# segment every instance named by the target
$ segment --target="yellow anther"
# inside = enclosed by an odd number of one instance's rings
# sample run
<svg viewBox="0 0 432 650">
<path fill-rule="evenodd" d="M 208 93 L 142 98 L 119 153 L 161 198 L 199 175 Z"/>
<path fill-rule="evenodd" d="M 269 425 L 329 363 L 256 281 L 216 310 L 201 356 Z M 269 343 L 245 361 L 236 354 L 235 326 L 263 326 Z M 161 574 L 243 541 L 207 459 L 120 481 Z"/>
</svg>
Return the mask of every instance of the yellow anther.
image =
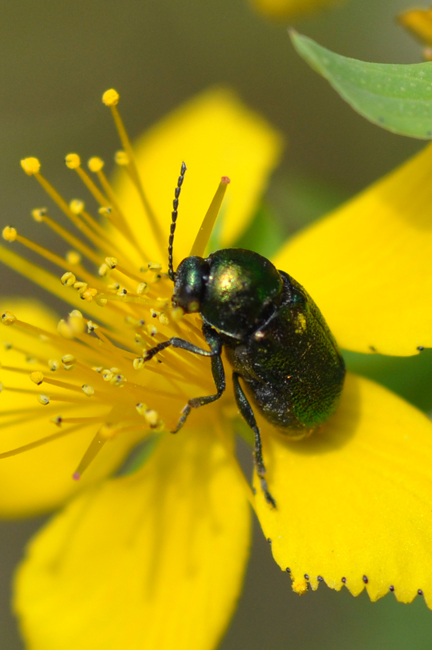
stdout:
<svg viewBox="0 0 432 650">
<path fill-rule="evenodd" d="M 117 258 L 113 257 L 106 257 L 105 260 L 105 262 L 111 270 L 117 267 L 118 262 Z"/>
<path fill-rule="evenodd" d="M 141 344 L 143 339 L 142 335 L 138 334 L 137 333 L 134 337 L 134 341 L 135 343 L 140 345 Z"/>
<path fill-rule="evenodd" d="M 39 223 L 43 221 L 45 216 L 47 215 L 47 209 L 45 208 L 36 208 L 31 211 L 31 214 L 34 220 Z"/>
<path fill-rule="evenodd" d="M 75 317 L 71 317 L 66 320 L 65 319 L 61 319 L 58 324 L 57 329 L 58 333 L 64 338 L 69 339 L 73 339 L 77 335 L 81 334 L 84 330 L 85 325 L 83 318 Z"/>
<path fill-rule="evenodd" d="M 38 159 L 34 157 L 29 157 L 20 161 L 22 167 L 26 174 L 30 176 L 38 173 L 41 167 L 40 163 Z"/>
<path fill-rule="evenodd" d="M 108 300 L 101 295 L 99 293 L 95 298 L 96 303 L 101 307 L 105 307 L 108 301 Z"/>
<path fill-rule="evenodd" d="M 8 226 L 4 228 L 2 232 L 2 236 L 6 241 L 11 242 L 15 241 L 17 236 L 17 230 L 13 227 Z"/>
<path fill-rule="evenodd" d="M 73 251 L 68 251 L 66 255 L 66 260 L 72 265 L 77 265 L 81 263 L 82 257 L 80 253 L 76 251 L 72 250 Z"/>
<path fill-rule="evenodd" d="M 163 325 L 169 325 L 169 318 L 165 315 L 167 314 L 162 313 L 159 317 L 159 322 Z"/>
<path fill-rule="evenodd" d="M 48 405 L 50 401 L 49 397 L 46 395 L 41 394 L 36 397 L 41 405 Z"/>
<path fill-rule="evenodd" d="M 63 419 L 61 416 L 56 416 L 52 418 L 51 417 L 50 421 L 60 427 L 62 423 Z"/>
<path fill-rule="evenodd" d="M 113 89 L 109 89 L 103 93 L 102 99 L 103 103 L 107 106 L 114 106 L 118 104 L 119 98 L 120 97 L 118 92 Z"/>
<path fill-rule="evenodd" d="M 3 341 L 2 344 L 5 350 L 7 351 L 13 348 L 12 343 L 7 341 Z"/>
<path fill-rule="evenodd" d="M 113 374 L 115 374 L 119 372 L 119 368 L 115 367 L 113 367 L 110 369 Z"/>
<path fill-rule="evenodd" d="M 113 439 L 115 436 L 118 430 L 119 426 L 112 423 L 104 423 L 101 427 L 98 433 L 101 438 L 105 438 L 107 440 Z"/>
<path fill-rule="evenodd" d="M 85 322 L 82 316 L 82 315 L 78 316 L 70 316 L 68 320 L 70 327 L 72 331 L 75 335 L 79 335 L 83 333 L 85 329 Z"/>
<path fill-rule="evenodd" d="M 102 372 L 102 377 L 104 381 L 111 381 L 112 378 L 114 373 L 110 370 L 108 369 L 104 369 Z"/>
<path fill-rule="evenodd" d="M 107 264 L 104 263 L 99 267 L 98 272 L 99 276 L 104 277 L 106 276 L 110 269 L 109 268 Z"/>
<path fill-rule="evenodd" d="M 98 209 L 98 213 L 102 216 L 106 217 L 110 217 L 112 213 L 112 208 L 110 207 L 103 206 Z"/>
<path fill-rule="evenodd" d="M 115 163 L 121 166 L 127 166 L 129 163 L 129 158 L 125 151 L 120 150 L 122 151 L 117 151 L 114 156 L 114 159 Z"/>
<path fill-rule="evenodd" d="M 142 295 L 148 293 L 149 289 L 148 284 L 144 282 L 143 282 L 139 284 L 137 288 L 137 293 L 138 295 Z"/>
<path fill-rule="evenodd" d="M 15 315 L 11 312 L 7 311 L 2 314 L 1 319 L 3 324 L 8 326 L 13 324 L 16 320 L 16 319 Z"/>
<path fill-rule="evenodd" d="M 48 360 L 48 366 L 50 370 L 54 372 L 55 371 L 58 369 L 59 365 L 59 364 L 58 360 L 53 359 L 49 359 L 51 360 Z"/>
<path fill-rule="evenodd" d="M 159 420 L 159 417 L 158 412 L 152 409 L 147 409 L 144 413 L 144 418 L 151 428 L 155 428 L 158 424 Z"/>
<path fill-rule="evenodd" d="M 121 288 L 120 287 L 119 283 L 113 283 L 109 285 L 108 284 L 108 289 L 112 291 L 117 291 Z"/>
<path fill-rule="evenodd" d="M 65 163 L 68 168 L 73 169 L 80 167 L 81 163 L 81 161 L 79 155 L 74 153 L 70 153 L 72 154 L 68 154 L 65 158 Z"/>
<path fill-rule="evenodd" d="M 78 281 L 73 284 L 73 288 L 80 293 L 84 292 L 88 287 L 88 283 L 80 281 Z"/>
<path fill-rule="evenodd" d="M 141 370 L 144 366 L 144 358 L 140 357 L 133 359 L 133 368 L 136 370 Z"/>
<path fill-rule="evenodd" d="M 64 365 L 70 365 L 75 363 L 76 362 L 76 358 L 71 354 L 67 354 L 63 356 L 61 360 Z"/>
<path fill-rule="evenodd" d="M 71 272 L 65 272 L 61 277 L 61 283 L 66 286 L 71 286 L 75 284 L 76 282 L 76 276 Z"/>
<path fill-rule="evenodd" d="M 75 316 L 81 318 L 83 318 L 83 316 L 82 312 L 76 309 L 75 309 L 70 312 L 70 316 Z"/>
<path fill-rule="evenodd" d="M 86 396 L 90 397 L 94 395 L 95 394 L 95 390 L 91 385 L 85 384 L 82 386 L 82 390 Z"/>
<path fill-rule="evenodd" d="M 157 328 L 153 325 L 149 324 L 144 327 L 150 336 L 155 336 L 158 332 Z"/>
<path fill-rule="evenodd" d="M 148 264 L 148 268 L 149 270 L 157 272 L 161 270 L 162 269 L 162 265 L 160 263 L 156 262 L 149 262 Z"/>
<path fill-rule="evenodd" d="M 122 387 L 123 385 L 127 380 L 122 374 L 115 374 L 110 381 L 110 384 L 117 387 Z"/>
<path fill-rule="evenodd" d="M 180 321 L 182 317 L 183 317 L 185 312 L 184 311 L 181 307 L 176 307 L 171 310 L 171 317 L 174 322 L 176 322 Z"/>
<path fill-rule="evenodd" d="M 118 296 L 122 297 L 127 295 L 127 289 L 124 287 L 122 287 L 117 293 Z"/>
<path fill-rule="evenodd" d="M 44 380 L 44 376 L 42 372 L 38 371 L 37 371 L 30 373 L 30 377 L 31 381 L 37 385 L 38 385 L 42 384 Z"/>
<path fill-rule="evenodd" d="M 139 414 L 143 416 L 148 409 L 147 405 L 141 402 L 136 405 L 136 409 Z"/>
<path fill-rule="evenodd" d="M 103 367 L 101 366 L 93 366 L 92 369 L 94 371 L 98 373 L 98 374 L 102 373 L 103 369 Z"/>
<path fill-rule="evenodd" d="M 70 209 L 72 213 L 78 215 L 82 213 L 85 207 L 85 205 L 83 201 L 78 199 L 74 199 L 70 201 L 69 206 Z"/>
<path fill-rule="evenodd" d="M 97 294 L 97 289 L 95 288 L 90 287 L 80 294 L 80 297 L 90 303 Z"/>
<path fill-rule="evenodd" d="M 87 332 L 90 333 L 92 332 L 99 327 L 96 323 L 93 323 L 93 322 L 89 320 L 87 323 Z"/>
<path fill-rule="evenodd" d="M 96 173 L 103 169 L 105 163 L 104 162 L 101 158 L 97 157 L 93 157 L 89 159 L 88 163 L 88 167 L 90 171 Z"/>
</svg>

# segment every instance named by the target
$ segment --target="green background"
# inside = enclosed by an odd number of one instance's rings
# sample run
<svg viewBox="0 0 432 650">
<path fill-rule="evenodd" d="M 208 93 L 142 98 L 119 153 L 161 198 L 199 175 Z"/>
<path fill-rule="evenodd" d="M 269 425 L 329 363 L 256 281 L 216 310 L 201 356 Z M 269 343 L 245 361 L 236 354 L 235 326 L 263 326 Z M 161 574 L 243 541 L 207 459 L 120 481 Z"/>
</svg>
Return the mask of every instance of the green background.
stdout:
<svg viewBox="0 0 432 650">
<path fill-rule="evenodd" d="M 286 34 L 287 23 L 273 23 L 253 12 L 246 0 L 132 0 L 125 2 L 101 0 L 19 1 L 0 4 L 0 211 L 2 224 L 15 225 L 29 237 L 38 229 L 30 217 L 30 210 L 47 202 L 37 184 L 25 177 L 18 164 L 21 157 L 36 155 L 42 160 L 44 173 L 66 196 L 74 196 L 78 189 L 63 163 L 64 154 L 76 150 L 84 159 L 97 154 L 109 161 L 119 145 L 108 112 L 100 106 L 102 91 L 112 86 L 122 94 L 121 111 L 132 138 L 190 95 L 215 84 L 228 84 L 287 136 L 287 152 L 267 194 L 267 207 L 286 235 L 385 173 L 421 147 L 423 143 L 387 133 L 358 116 L 295 53 Z M 335 593 L 324 587 L 300 598 L 291 591 L 289 578 L 274 564 L 267 544 L 256 527 L 251 563 L 237 612 L 221 646 L 222 650 L 280 650 L 289 648 L 426 650 L 432 647 L 432 616 L 420 598 L 410 606 L 400 605 L 390 596 L 372 605 L 365 594 L 354 600 L 348 592 Z M 395 14 L 408 6 L 401 0 L 352 0 L 333 9 L 295 23 L 296 28 L 343 55 L 372 61 L 406 63 L 420 61 L 420 47 L 395 23 Z M 0 650 L 19 650 L 23 647 L 9 611 L 11 571 L 22 556 L 25 541 L 41 522 L 0 523 Z M 388 366 L 351 356 L 349 363 L 379 377 L 426 410 L 432 407 L 430 397 L 416 389 L 415 377 L 424 387 L 430 379 L 430 356 L 424 361 L 410 361 L 402 368 L 395 359 Z M 6 294 L 27 292 L 30 285 L 1 267 L 2 286 Z M 397 380 L 402 374 L 410 380 Z"/>
</svg>

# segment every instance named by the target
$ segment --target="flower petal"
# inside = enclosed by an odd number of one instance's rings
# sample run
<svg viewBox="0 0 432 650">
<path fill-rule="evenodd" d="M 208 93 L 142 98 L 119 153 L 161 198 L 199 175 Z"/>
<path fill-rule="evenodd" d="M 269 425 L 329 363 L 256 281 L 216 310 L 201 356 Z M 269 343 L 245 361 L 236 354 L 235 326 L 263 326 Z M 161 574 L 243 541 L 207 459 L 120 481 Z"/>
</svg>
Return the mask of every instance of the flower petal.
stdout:
<svg viewBox="0 0 432 650">
<path fill-rule="evenodd" d="M 250 523 L 248 505 L 241 485 L 223 447 L 210 433 L 188 429 L 177 436 L 166 436 L 146 466 L 136 474 L 107 482 L 99 488 L 93 488 L 73 501 L 64 513 L 55 518 L 31 544 L 28 556 L 18 573 L 16 607 L 22 618 L 23 632 L 31 650 L 104 650 L 124 648 L 138 650 L 145 648 L 201 650 L 214 648 L 228 622 L 238 596 L 247 558 Z"/>
<path fill-rule="evenodd" d="M 53 509 L 82 488 L 105 477 L 116 469 L 136 442 L 136 438 L 121 436 L 106 446 L 79 482 L 72 480 L 72 475 L 90 442 L 101 425 L 83 426 L 62 438 L 12 457 L 0 459 L 0 515 L 4 517 L 31 515 Z M 13 326 L 2 330 L 2 335 L 12 347 L 1 352 L 0 381 L 5 385 L 0 397 L 1 453 L 29 444 L 45 436 L 61 432 L 54 423 L 49 423 L 49 409 L 53 409 L 52 416 L 58 415 L 55 405 L 43 406 L 37 402 L 37 393 L 44 393 L 29 378 L 30 373 L 41 368 L 38 357 L 58 359 L 59 351 L 44 341 L 40 341 Z M 14 299 L 2 299 L 2 306 L 12 311 L 20 318 L 50 331 L 56 331 L 57 318 L 52 312 L 35 301 L 26 301 Z M 79 412 L 72 415 L 93 417 L 98 415 L 101 408 L 89 401 L 88 406 L 72 405 L 69 409 L 79 407 Z M 9 366 L 22 369 L 24 373 L 8 370 Z M 57 405 L 66 416 L 67 405 Z"/>
<path fill-rule="evenodd" d="M 425 42 L 426 44 L 431 45 L 432 43 L 432 13 L 431 9 L 411 9 L 401 13 L 398 17 L 398 21 L 420 40 Z"/>
<path fill-rule="evenodd" d="M 419 346 L 432 347 L 432 268 L 430 261 L 432 254 L 432 187 L 430 181 L 432 170 L 432 147 L 428 146 L 421 153 L 319 222 L 300 234 L 284 247 L 276 257 L 275 264 L 289 273 L 305 287 L 323 312 L 329 326 L 342 348 L 363 352 L 377 351 L 384 354 L 401 355 L 414 355 Z"/>
<path fill-rule="evenodd" d="M 283 570 L 291 570 L 295 590 L 300 592 L 307 587 L 306 580 L 316 590 L 320 576 L 331 588 L 338 590 L 344 585 L 356 596 L 366 587 L 371 600 L 376 600 L 393 590 L 398 601 L 411 602 L 422 589 L 428 606 L 432 608 L 432 473 L 432 423 L 419 411 L 377 384 L 353 375 L 348 375 L 340 409 L 319 434 L 301 442 L 289 444 L 280 435 L 265 436 L 264 445 L 270 489 L 277 502 L 277 510 L 270 510 L 262 497 L 257 499 L 258 515 L 266 537 L 271 538 L 274 557 Z"/>
<path fill-rule="evenodd" d="M 256 9 L 269 17 L 282 19 L 291 18 L 307 14 L 319 9 L 336 3 L 339 0 L 250 0 Z"/>
<path fill-rule="evenodd" d="M 161 225 L 161 230 L 168 240 L 174 190 L 181 164 L 184 159 L 188 169 L 180 198 L 179 217 L 174 250 L 177 263 L 189 254 L 196 235 L 222 176 L 229 176 L 231 180 L 222 208 L 223 218 L 220 235 L 221 247 L 229 245 L 241 234 L 254 214 L 259 199 L 266 186 L 269 174 L 277 163 L 281 150 L 281 136 L 260 116 L 244 106 L 232 92 L 224 89 L 213 89 L 200 95 L 172 113 L 146 133 L 136 142 L 135 149 L 137 162 L 148 198 Z M 123 174 L 117 187 L 122 207 L 137 238 L 143 242 L 146 250 L 156 251 L 155 258 L 159 254 L 153 235 L 149 231 L 137 194 Z"/>
</svg>

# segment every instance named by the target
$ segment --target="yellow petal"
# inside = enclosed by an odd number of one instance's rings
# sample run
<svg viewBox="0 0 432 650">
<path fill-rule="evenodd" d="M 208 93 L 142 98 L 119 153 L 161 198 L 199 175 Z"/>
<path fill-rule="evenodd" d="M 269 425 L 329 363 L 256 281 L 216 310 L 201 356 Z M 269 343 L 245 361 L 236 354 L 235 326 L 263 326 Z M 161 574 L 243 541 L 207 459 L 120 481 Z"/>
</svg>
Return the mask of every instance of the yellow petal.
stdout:
<svg viewBox="0 0 432 650">
<path fill-rule="evenodd" d="M 251 0 L 256 9 L 269 17 L 282 19 L 291 18 L 311 13 L 326 6 L 335 4 L 340 0 Z"/>
<path fill-rule="evenodd" d="M 85 451 L 100 425 L 92 425 L 75 429 L 71 434 L 45 445 L 12 457 L 0 459 L 0 516 L 7 517 L 30 515 L 53 509 L 82 488 L 105 477 L 116 469 L 136 441 L 133 437 L 122 436 L 105 446 L 92 465 L 79 482 L 72 480 L 72 475 Z M 43 385 L 39 388 L 29 378 L 30 373 L 42 367 L 37 356 L 58 359 L 59 352 L 47 343 L 36 339 L 12 326 L 1 330 L 3 342 L 12 343 L 12 349 L 0 348 L 0 381 L 5 385 L 0 397 L 0 426 L 1 438 L 0 453 L 8 451 L 42 438 L 63 431 L 49 421 L 49 408 L 54 416 L 58 415 L 55 404 L 45 407 L 38 402 L 37 395 L 44 392 Z M 57 320 L 55 315 L 37 302 L 12 299 L 2 299 L 1 304 L 14 312 L 18 318 L 55 332 Z M 89 406 L 79 407 L 79 417 L 100 415 L 100 408 L 89 401 Z M 64 415 L 75 415 L 63 404 L 58 406 Z M 4 368 L 22 368 L 25 373 L 17 373 Z M 8 388 L 27 391 L 23 393 L 8 390 Z"/>
<path fill-rule="evenodd" d="M 276 257 L 276 266 L 286 271 L 304 286 L 318 305 L 341 348 L 364 352 L 376 351 L 384 354 L 401 355 L 415 355 L 419 346 L 432 347 L 432 218 L 432 147 L 428 146 L 421 153 L 316 224 L 301 233 L 285 246 Z"/>
<path fill-rule="evenodd" d="M 231 180 L 222 208 L 223 222 L 220 237 L 221 246 L 228 246 L 241 234 L 254 214 L 258 201 L 266 186 L 269 174 L 277 163 L 281 149 L 281 137 L 263 118 L 244 106 L 232 92 L 222 89 L 213 89 L 198 96 L 166 117 L 136 142 L 135 148 L 137 162 L 146 193 L 168 242 L 174 191 L 182 161 L 188 166 L 180 198 L 179 213 L 174 250 L 177 263 L 190 253 L 193 242 L 222 176 L 229 176 Z M 145 249 L 154 252 L 154 257 L 160 261 L 160 252 L 143 216 L 137 194 L 126 179 L 117 185 L 122 207 L 136 236 L 142 241 Z"/>
<path fill-rule="evenodd" d="M 22 629 L 30 650 L 107 650 L 156 648 L 160 650 L 209 650 L 216 647 L 232 613 L 241 585 L 247 557 L 250 522 L 247 501 L 224 449 L 210 433 L 190 429 L 175 436 L 167 436 L 145 467 L 133 476 L 110 481 L 80 496 L 45 528 L 30 546 L 28 556 L 18 573 L 16 607 L 22 618 Z"/>
<path fill-rule="evenodd" d="M 401 14 L 398 18 L 399 22 L 421 40 L 430 45 L 432 44 L 432 9 L 411 9 Z"/>
<path fill-rule="evenodd" d="M 376 600 L 393 590 L 398 601 L 409 602 L 422 590 L 428 606 L 432 608 L 432 473 L 432 423 L 419 411 L 377 384 L 349 374 L 338 412 L 321 431 L 303 442 L 288 444 L 281 436 L 267 435 L 264 441 L 269 487 L 277 503 L 277 510 L 270 510 L 262 497 L 257 499 L 258 514 L 265 536 L 271 539 L 274 557 L 283 570 L 290 569 L 296 591 L 302 591 L 306 574 L 313 589 L 317 588 L 320 575 L 330 588 L 340 590 L 344 583 L 354 596 L 366 588 L 371 600 Z"/>
</svg>

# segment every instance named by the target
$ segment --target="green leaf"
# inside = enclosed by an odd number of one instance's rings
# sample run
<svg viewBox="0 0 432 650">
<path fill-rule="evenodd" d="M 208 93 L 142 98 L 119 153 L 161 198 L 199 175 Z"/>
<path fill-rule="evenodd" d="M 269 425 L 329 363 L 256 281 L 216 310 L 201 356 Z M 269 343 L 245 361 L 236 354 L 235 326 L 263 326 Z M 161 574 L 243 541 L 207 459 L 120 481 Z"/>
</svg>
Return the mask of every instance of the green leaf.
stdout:
<svg viewBox="0 0 432 650">
<path fill-rule="evenodd" d="M 328 80 L 338 93 L 358 112 L 372 122 L 394 133 L 421 139 L 432 139 L 432 62 L 413 64 L 385 64 L 364 62 L 336 54 L 316 43 L 311 39 L 291 31 L 290 36 L 295 48 L 300 55 L 311 67 Z"/>
</svg>

